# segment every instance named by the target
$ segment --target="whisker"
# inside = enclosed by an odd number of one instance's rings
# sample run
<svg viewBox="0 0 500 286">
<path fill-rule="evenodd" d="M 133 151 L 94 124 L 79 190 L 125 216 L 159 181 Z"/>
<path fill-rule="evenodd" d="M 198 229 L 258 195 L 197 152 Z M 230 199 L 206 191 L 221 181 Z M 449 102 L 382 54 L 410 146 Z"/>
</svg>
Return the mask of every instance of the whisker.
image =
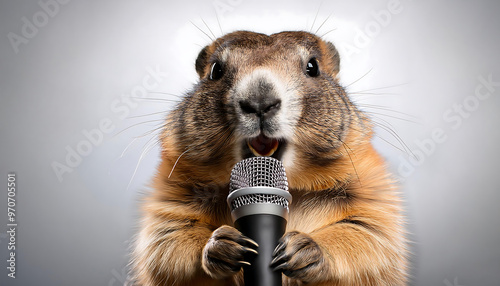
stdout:
<svg viewBox="0 0 500 286">
<path fill-rule="evenodd" d="M 127 130 L 128 130 L 136 126 L 137 126 L 148 123 L 156 122 L 160 121 L 164 121 L 164 119 L 156 119 L 154 120 L 150 120 L 134 124 L 130 126 L 129 126 L 122 130 L 112 136 L 114 138 Z"/>
<path fill-rule="evenodd" d="M 169 102 L 176 102 L 174 103 L 181 102 L 178 100 L 169 99 L 163 98 L 159 98 L 143 97 L 145 98 L 139 97 L 129 97 L 132 98 L 142 100 L 158 101 Z"/>
<path fill-rule="evenodd" d="M 215 138 L 222 139 L 223 145 L 229 141 L 232 137 L 234 131 L 233 131 L 226 126 L 223 127 L 223 128 L 207 137 L 205 141 L 209 141 Z M 171 171 L 170 172 L 168 178 L 170 178 L 174 171 L 182 156 L 183 156 L 188 152 L 196 148 L 199 148 L 203 146 L 199 145 L 197 145 L 193 143 L 186 147 L 186 150 L 179 155 L 174 164 Z M 165 137 L 162 137 L 161 141 Z"/>
<path fill-rule="evenodd" d="M 145 144 L 144 147 L 145 147 L 143 151 L 142 151 L 139 159 L 137 163 L 131 178 L 127 186 L 127 190 L 129 189 L 132 182 L 143 159 L 155 145 L 158 144 L 158 140 L 157 142 L 151 140 L 156 138 L 155 137 L 151 137 Z M 153 144 L 150 143 L 153 142 Z"/>
<path fill-rule="evenodd" d="M 349 151 L 350 150 L 354 157 L 356 155 L 355 154 L 352 150 L 340 137 L 341 136 L 333 132 L 331 133 L 335 138 L 335 139 L 342 143 L 342 147 L 343 147 L 347 155 L 348 156 L 354 171 L 355 171 L 356 177 L 357 177 L 360 184 L 361 186 L 362 184 L 359 175 L 356 168 L 353 160 Z M 324 127 L 324 125 L 315 123 L 306 123 L 308 122 L 304 123 L 309 127 L 315 130 L 316 130 L 318 135 L 322 133 L 324 132 L 317 127 Z M 334 147 L 338 153 L 343 156 L 344 154 L 334 145 L 332 145 L 333 149 Z M 319 126 L 314 126 L 317 125 Z"/>
<path fill-rule="evenodd" d="M 315 32 L 316 35 L 322 27 L 328 20 L 330 18 L 332 14 L 330 14 L 322 23 Z"/>
<path fill-rule="evenodd" d="M 140 138 L 153 134 L 153 133 L 161 130 L 165 128 L 165 124 L 163 124 L 153 129 L 146 132 L 141 135 L 133 137 L 134 138 Z"/>
<path fill-rule="evenodd" d="M 374 120 L 372 120 L 370 121 L 374 123 L 373 124 L 381 128 L 393 136 L 403 148 L 404 149 L 396 148 L 399 150 L 405 153 L 406 154 L 413 154 L 411 150 L 404 141 L 397 133 L 394 129 L 383 124 Z M 379 136 L 377 136 L 381 139 L 382 139 L 388 143 L 390 143 L 388 141 Z M 378 118 L 378 120 L 383 120 L 379 118 Z"/>
<path fill-rule="evenodd" d="M 381 118 L 373 116 L 371 116 L 371 120 L 375 125 L 379 126 L 383 126 L 391 130 L 392 131 L 396 134 L 397 134 L 395 130 L 393 125 L 387 121 Z M 376 121 L 377 120 L 379 121 Z"/>
<path fill-rule="evenodd" d="M 374 125 L 379 127 L 388 133 L 396 139 L 401 146 L 400 148 L 388 140 L 382 137 L 380 134 L 376 133 L 373 135 L 380 139 L 393 147 L 398 150 L 406 154 L 412 154 L 411 150 L 406 144 L 402 138 L 398 135 L 394 129 L 383 124 L 375 120 L 375 118 L 358 117 L 363 121 L 374 124 Z M 369 132 L 350 126 L 351 130 L 358 132 L 365 135 L 369 135 Z M 317 123 L 313 123 L 320 127 L 328 128 L 330 127 L 323 124 Z M 319 131 L 318 127 L 313 126 L 313 124 L 305 123 L 309 126 Z M 384 120 L 377 117 L 378 120 L 385 121 L 389 125 L 391 125 Z M 340 123 L 339 120 L 335 122 Z M 334 136 L 338 136 L 335 133 Z"/>
<path fill-rule="evenodd" d="M 327 126 L 327 125 L 315 122 L 316 123 L 304 123 L 311 127 L 316 129 L 317 130 L 321 132 L 321 130 L 316 128 L 313 124 L 320 126 L 318 127 L 330 128 L 330 126 Z M 348 127 L 352 130 L 360 133 L 364 135 L 368 135 L 371 133 L 364 130 L 361 130 L 352 126 L 350 127 Z M 342 123 L 339 121 L 334 119 L 335 121 L 335 123 Z M 370 122 L 369 120 L 366 121 Z"/>
<path fill-rule="evenodd" d="M 363 108 L 376 109 L 398 114 L 407 116 L 417 120 L 421 119 L 416 116 L 406 113 L 400 111 L 394 110 L 388 107 L 380 105 L 364 104 L 360 103 L 356 103 L 357 106 Z"/>
<path fill-rule="evenodd" d="M 158 127 L 143 134 L 139 136 L 133 137 L 132 141 L 128 144 L 121 154 L 118 159 L 121 159 L 132 145 L 138 140 L 146 136 L 148 136 L 164 128 L 163 124 L 162 126 Z M 155 136 L 151 137 L 153 138 L 157 137 Z"/>
<path fill-rule="evenodd" d="M 350 149 L 352 153 L 355 157 L 355 155 L 351 148 L 348 147 L 347 144 L 343 142 L 339 137 L 338 139 L 343 145 L 344 149 L 345 149 L 350 161 L 352 166 L 354 170 L 359 183 L 362 188 L 362 183 L 360 179 L 359 175 L 356 168 L 351 156 L 349 153 L 350 152 L 346 149 L 349 148 L 349 151 Z M 347 146 L 347 148 L 345 147 Z"/>
<path fill-rule="evenodd" d="M 315 16 L 312 24 L 309 30 L 310 33 L 312 33 L 312 31 L 316 22 L 319 12 L 321 8 L 321 6 L 323 3 L 322 1 L 318 7 L 318 9 Z"/>
<path fill-rule="evenodd" d="M 205 19 L 201 18 L 202 21 L 209 31 L 213 37 L 214 40 L 217 38 L 210 28 L 204 20 Z"/>
<path fill-rule="evenodd" d="M 133 138 L 129 144 L 127 144 L 127 145 L 118 158 L 119 159 L 123 158 L 124 155 L 127 151 L 139 138 L 134 138 L 134 140 Z"/>
<path fill-rule="evenodd" d="M 210 35 L 204 31 L 199 27 L 192 22 L 190 21 L 196 28 L 209 38 L 211 42 L 214 42 L 219 48 L 223 48 L 222 47 L 218 40 L 217 42 L 217 37 L 216 37 L 208 26 L 203 19 L 203 18 L 200 17 L 202 22 L 203 22 L 208 29 L 210 33 L 214 36 L 214 38 L 210 37 Z"/>
<path fill-rule="evenodd" d="M 191 21 L 189 22 L 193 25 L 201 32 L 206 36 L 208 37 L 211 42 L 215 40 L 211 38 L 210 35 L 209 35 L 195 24 Z"/>
<path fill-rule="evenodd" d="M 345 86 L 344 89 L 345 89 L 354 84 L 365 77 L 366 76 L 374 69 L 372 68 L 369 70 L 363 75 L 358 79 L 351 83 Z"/>
<path fill-rule="evenodd" d="M 127 117 L 126 119 L 140 118 L 143 117 L 155 115 L 160 114 L 164 114 L 167 112 L 163 111 L 158 111 L 160 112 L 155 112 L 147 114 L 132 116 Z"/>
<path fill-rule="evenodd" d="M 182 156 L 186 153 L 192 149 L 193 148 L 190 148 L 184 151 L 184 152 L 180 154 L 173 166 L 171 171 L 168 177 L 169 178 L 170 178 L 177 164 Z"/>
<path fill-rule="evenodd" d="M 369 91 L 384 89 L 396 87 L 401 86 L 407 85 L 409 83 L 400 83 L 402 84 L 398 84 L 389 86 L 381 87 L 370 89 L 358 91 L 349 91 L 349 94 L 354 93 L 361 93 Z"/>
<path fill-rule="evenodd" d="M 332 29 L 321 35 L 320 38 L 323 38 L 330 33 L 336 30 L 336 28 Z"/>
<path fill-rule="evenodd" d="M 148 93 L 163 94 L 173 96 L 174 96 L 180 99 L 184 98 L 184 96 L 177 95 L 172 93 L 162 92 L 158 92 L 152 91 Z"/>
<path fill-rule="evenodd" d="M 180 119 L 180 118 L 178 115 L 173 121 L 169 120 L 164 123 L 162 127 L 166 129 L 164 130 L 168 131 L 160 137 L 159 141 L 163 141 L 164 140 L 169 136 L 171 132 L 173 132 L 171 128 L 168 128 L 176 125 Z"/>
<path fill-rule="evenodd" d="M 215 13 L 219 29 L 221 33 L 221 35 L 224 35 L 223 29 L 222 29 L 220 21 L 218 15 L 218 13 Z"/>
<path fill-rule="evenodd" d="M 355 92 L 349 92 L 349 95 L 352 96 L 356 96 L 356 98 L 366 96 L 392 96 L 401 95 L 398 93 L 390 93 L 386 92 L 382 93 L 366 92 L 359 92 L 353 93 Z"/>
<path fill-rule="evenodd" d="M 204 45 L 199 44 L 195 43 L 192 44 L 196 46 L 199 48 L 200 51 L 203 47 L 204 49 Z"/>
<path fill-rule="evenodd" d="M 369 114 L 380 115 L 378 116 L 383 116 L 408 122 L 421 125 L 422 124 L 418 122 L 413 120 L 407 119 L 400 117 L 386 114 L 382 113 L 375 112 L 371 111 L 367 111 L 365 110 L 364 112 Z"/>
<path fill-rule="evenodd" d="M 408 154 L 407 151 L 401 148 L 384 138 L 379 135 L 380 134 L 374 133 L 374 136 L 378 138 L 391 146 L 400 151 L 403 153 Z"/>
</svg>

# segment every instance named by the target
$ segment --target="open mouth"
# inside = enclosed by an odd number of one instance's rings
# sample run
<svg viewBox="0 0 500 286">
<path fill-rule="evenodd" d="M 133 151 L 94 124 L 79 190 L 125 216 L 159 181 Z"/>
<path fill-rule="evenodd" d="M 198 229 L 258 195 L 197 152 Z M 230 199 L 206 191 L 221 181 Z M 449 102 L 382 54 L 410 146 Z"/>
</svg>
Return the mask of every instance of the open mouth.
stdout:
<svg viewBox="0 0 500 286">
<path fill-rule="evenodd" d="M 248 148 L 245 157 L 261 156 L 265 156 L 272 157 L 279 159 L 284 148 L 285 142 L 279 140 L 274 138 L 269 138 L 262 134 L 259 135 L 259 136 L 246 140 L 246 145 Z"/>
</svg>

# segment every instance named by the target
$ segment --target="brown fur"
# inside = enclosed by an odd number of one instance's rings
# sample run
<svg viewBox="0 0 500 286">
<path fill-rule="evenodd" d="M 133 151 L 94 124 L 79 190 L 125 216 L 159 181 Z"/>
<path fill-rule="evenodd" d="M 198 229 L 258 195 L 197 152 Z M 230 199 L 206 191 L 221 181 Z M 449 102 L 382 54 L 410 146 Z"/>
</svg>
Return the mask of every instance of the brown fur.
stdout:
<svg viewBox="0 0 500 286">
<path fill-rule="evenodd" d="M 276 256 L 282 266 L 284 285 L 404 285 L 406 281 L 407 255 L 400 201 L 384 162 L 371 145 L 372 127 L 369 120 L 348 98 L 343 88 L 338 84 L 339 56 L 333 45 L 305 32 L 285 32 L 269 36 L 248 32 L 236 32 L 224 36 L 202 50 L 196 62 L 200 82 L 168 117 L 162 137 L 162 160 L 153 184 L 153 191 L 143 204 L 143 219 L 134 254 L 133 265 L 137 285 L 242 285 L 242 272 L 238 263 L 251 246 L 233 226 L 226 200 L 231 169 L 239 160 L 232 151 L 238 143 L 235 133 L 236 115 L 230 111 L 231 103 L 227 97 L 235 81 L 258 67 L 270 68 L 300 94 L 300 116 L 295 127 L 293 137 L 288 139 L 288 146 L 295 151 L 294 164 L 286 167 L 292 201 L 287 230 Z M 321 70 L 321 78 L 303 77 L 303 53 L 316 57 Z M 224 79 L 217 81 L 207 79 L 212 62 L 221 58 L 224 51 L 227 56 Z M 222 253 L 231 261 L 225 264 L 215 263 L 209 259 Z"/>
</svg>

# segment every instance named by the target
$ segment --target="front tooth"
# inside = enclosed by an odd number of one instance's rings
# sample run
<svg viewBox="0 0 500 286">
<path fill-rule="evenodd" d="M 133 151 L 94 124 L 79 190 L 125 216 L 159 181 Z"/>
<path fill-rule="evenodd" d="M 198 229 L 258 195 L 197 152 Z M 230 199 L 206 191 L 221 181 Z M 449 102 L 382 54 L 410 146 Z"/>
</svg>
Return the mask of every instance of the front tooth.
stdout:
<svg viewBox="0 0 500 286">
<path fill-rule="evenodd" d="M 261 155 L 254 149 L 250 143 L 250 141 L 248 141 L 247 144 L 249 148 L 254 155 L 258 157 L 261 156 L 263 155 Z"/>
<path fill-rule="evenodd" d="M 278 144 L 274 144 L 276 145 L 272 148 L 274 149 L 271 149 L 269 153 L 266 155 L 264 156 L 271 156 L 275 153 L 279 146 L 279 142 Z"/>
</svg>

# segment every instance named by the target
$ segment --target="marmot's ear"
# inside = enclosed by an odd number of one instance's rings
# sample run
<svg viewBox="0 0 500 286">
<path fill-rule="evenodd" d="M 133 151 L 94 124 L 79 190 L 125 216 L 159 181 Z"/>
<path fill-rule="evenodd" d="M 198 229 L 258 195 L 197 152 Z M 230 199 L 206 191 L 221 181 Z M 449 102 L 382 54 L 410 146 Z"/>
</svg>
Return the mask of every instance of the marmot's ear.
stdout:
<svg viewBox="0 0 500 286">
<path fill-rule="evenodd" d="M 340 69 L 340 57 L 338 51 L 335 47 L 331 42 L 327 42 L 327 47 L 329 51 L 333 66 L 332 75 L 336 77 Z"/>
<path fill-rule="evenodd" d="M 198 74 L 200 78 L 203 78 L 205 74 L 205 68 L 207 64 L 208 60 L 208 47 L 210 46 L 205 46 L 199 53 L 195 63 L 195 67 Z"/>
</svg>

